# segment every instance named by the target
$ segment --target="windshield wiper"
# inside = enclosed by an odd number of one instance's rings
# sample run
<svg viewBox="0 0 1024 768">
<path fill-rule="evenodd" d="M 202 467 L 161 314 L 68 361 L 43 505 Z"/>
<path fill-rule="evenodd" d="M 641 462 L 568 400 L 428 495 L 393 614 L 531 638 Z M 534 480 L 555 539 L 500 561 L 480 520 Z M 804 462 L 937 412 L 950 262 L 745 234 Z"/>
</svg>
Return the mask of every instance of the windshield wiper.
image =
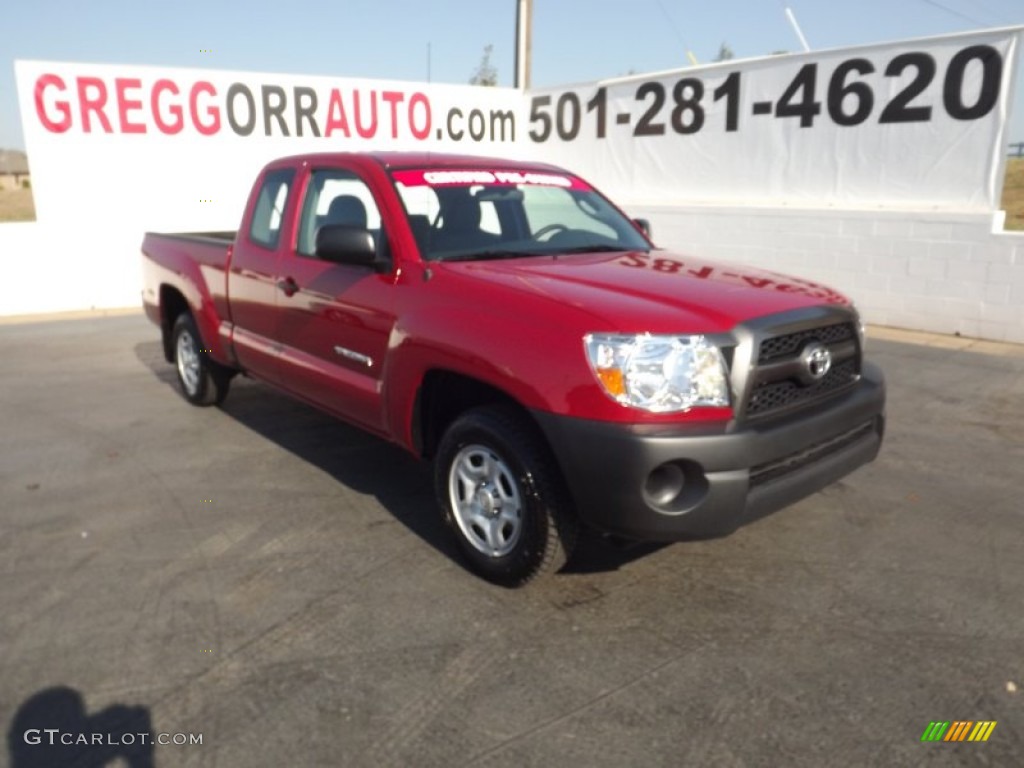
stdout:
<svg viewBox="0 0 1024 768">
<path fill-rule="evenodd" d="M 614 252 L 624 252 L 626 251 L 639 250 L 621 245 L 601 244 L 590 244 L 571 247 L 557 250 L 557 254 L 599 253 Z"/>
<path fill-rule="evenodd" d="M 543 251 L 529 250 L 501 249 L 492 249 L 455 254 L 450 256 L 442 256 L 437 260 L 449 262 L 483 260 L 493 260 L 541 256 L 558 258 L 558 256 L 565 255 L 587 253 L 599 253 L 622 252 L 641 249 L 630 248 L 622 245 L 597 243 Z"/>
<path fill-rule="evenodd" d="M 546 254 L 539 253 L 535 251 L 491 249 L 489 250 L 477 251 L 449 256 L 443 256 L 438 260 L 447 262 L 462 261 L 485 260 L 493 260 L 526 257 L 532 257 Z"/>
</svg>

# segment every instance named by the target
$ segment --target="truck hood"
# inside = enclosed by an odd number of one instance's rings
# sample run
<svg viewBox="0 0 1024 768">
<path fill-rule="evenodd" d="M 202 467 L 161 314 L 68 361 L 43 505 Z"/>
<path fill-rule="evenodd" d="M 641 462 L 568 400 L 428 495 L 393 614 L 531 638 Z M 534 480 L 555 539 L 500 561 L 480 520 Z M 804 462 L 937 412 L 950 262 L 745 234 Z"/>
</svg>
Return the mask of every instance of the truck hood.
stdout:
<svg viewBox="0 0 1024 768">
<path fill-rule="evenodd" d="M 849 305 L 849 299 L 831 289 L 812 282 L 763 270 L 703 260 L 659 250 L 650 252 L 626 252 L 525 257 L 516 259 L 439 263 L 439 269 L 476 281 L 485 281 L 518 294 L 517 304 L 521 307 L 524 292 L 542 302 L 554 302 L 563 307 L 573 307 L 587 316 L 592 331 L 632 333 L 715 333 L 729 331 L 739 323 L 757 317 L 822 304 Z"/>
</svg>

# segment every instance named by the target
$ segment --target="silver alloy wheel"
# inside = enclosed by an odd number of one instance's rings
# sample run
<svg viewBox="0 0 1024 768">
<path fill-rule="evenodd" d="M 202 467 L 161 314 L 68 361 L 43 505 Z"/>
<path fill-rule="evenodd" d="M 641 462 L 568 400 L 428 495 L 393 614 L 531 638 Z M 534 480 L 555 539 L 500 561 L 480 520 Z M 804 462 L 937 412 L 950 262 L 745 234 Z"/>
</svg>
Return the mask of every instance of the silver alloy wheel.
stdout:
<svg viewBox="0 0 1024 768">
<path fill-rule="evenodd" d="M 451 463 L 449 470 L 449 498 L 456 522 L 462 533 L 475 549 L 490 557 L 496 558 L 508 555 L 514 548 L 522 535 L 522 515 L 523 507 L 519 488 L 512 471 L 497 453 L 481 445 L 469 445 L 461 449 Z"/>
<path fill-rule="evenodd" d="M 189 396 L 196 396 L 199 390 L 201 367 L 201 363 L 196 343 L 189 331 L 184 330 L 179 333 L 176 346 L 176 359 L 178 372 L 183 385 Z"/>
</svg>

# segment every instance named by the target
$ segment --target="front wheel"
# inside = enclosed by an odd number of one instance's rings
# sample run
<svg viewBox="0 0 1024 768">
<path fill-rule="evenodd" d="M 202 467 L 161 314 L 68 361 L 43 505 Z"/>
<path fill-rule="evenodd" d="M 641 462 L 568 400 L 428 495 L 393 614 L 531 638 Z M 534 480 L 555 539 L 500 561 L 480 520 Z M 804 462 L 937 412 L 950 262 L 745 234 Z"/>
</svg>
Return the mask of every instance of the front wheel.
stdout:
<svg viewBox="0 0 1024 768">
<path fill-rule="evenodd" d="M 208 358 L 206 351 L 202 348 L 200 338 L 193 319 L 189 314 L 185 313 L 177 317 L 172 330 L 172 346 L 174 353 L 174 361 L 180 388 L 185 398 L 194 405 L 205 406 L 219 404 L 227 395 L 231 378 L 230 373 Z"/>
<path fill-rule="evenodd" d="M 453 531 L 466 558 L 477 573 L 490 581 L 513 586 L 522 585 L 540 573 L 557 571 L 568 561 L 577 540 L 579 525 L 549 451 L 531 424 L 513 410 L 500 407 L 482 407 L 467 412 L 454 421 L 442 438 L 435 463 L 435 489 L 446 522 Z"/>
</svg>

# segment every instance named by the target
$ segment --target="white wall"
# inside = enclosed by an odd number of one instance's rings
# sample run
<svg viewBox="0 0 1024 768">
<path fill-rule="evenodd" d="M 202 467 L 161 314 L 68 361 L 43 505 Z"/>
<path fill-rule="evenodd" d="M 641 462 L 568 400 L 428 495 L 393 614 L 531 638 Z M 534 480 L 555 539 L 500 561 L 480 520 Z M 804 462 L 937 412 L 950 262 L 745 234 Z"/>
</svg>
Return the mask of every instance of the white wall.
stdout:
<svg viewBox="0 0 1024 768">
<path fill-rule="evenodd" d="M 953 214 L 949 213 L 731 207 L 626 206 L 630 215 L 651 219 L 655 240 L 660 246 L 705 257 L 750 264 L 822 282 L 854 298 L 868 323 L 1024 344 L 1024 234 L 1002 232 L 1002 214 Z"/>
<path fill-rule="evenodd" d="M 854 298 L 868 323 L 1024 344 L 1024 234 L 993 232 L 993 226 L 1002 227 L 1002 215 L 726 207 L 625 205 L 630 215 L 650 218 L 658 245 L 698 256 L 758 266 L 823 282 Z M 140 273 L 137 242 L 114 242 L 111 232 L 57 231 L 32 223 L 0 224 L 0 315 L 139 306 Z"/>
<path fill-rule="evenodd" d="M 289 75 L 51 62 L 16 62 L 21 110 L 32 168 L 39 224 L 0 224 L 0 315 L 139 306 L 140 246 L 144 230 L 233 229 L 257 169 L 271 157 L 313 151 L 412 149 L 545 159 L 581 173 L 636 215 L 652 219 L 658 243 L 699 256 L 741 262 L 818 280 L 854 297 L 870 323 L 1024 343 L 1024 236 L 1003 233 L 998 204 L 1005 162 L 1005 122 L 1023 30 L 1016 28 L 742 61 L 531 92 L 497 89 Z M 908 50 L 933 57 L 939 73 L 913 101 L 930 116 L 906 121 L 881 120 L 915 77 L 912 66 L 896 78 L 886 72 Z M 814 97 L 821 113 L 807 122 L 780 113 L 787 92 L 811 69 L 820 75 Z M 874 107 L 854 125 L 837 123 L 834 96 L 853 81 L 873 95 Z M 299 94 L 317 94 L 317 129 L 300 130 Z M 237 87 L 262 96 L 264 119 L 238 108 Z M 358 104 L 378 104 L 380 120 L 368 134 L 355 121 Z M 270 93 L 291 99 L 283 128 L 271 120 Z M 987 108 L 970 117 L 950 112 L 949 85 L 965 106 L 985 104 Z M 695 81 L 704 91 L 699 129 L 685 130 L 694 118 Z M 851 90 L 837 105 L 848 118 L 861 102 Z M 854 60 L 872 65 L 848 82 Z M 331 134 L 344 109 L 352 122 Z M 984 68 L 981 59 L 999 62 L 999 71 Z M 181 130 L 168 129 L 176 109 Z M 237 128 L 251 115 L 254 131 Z"/>
<path fill-rule="evenodd" d="M 0 224 L 0 316 L 141 306 L 141 265 L 140 254 L 141 236 L 97 224 L 90 227 L 79 225 L 64 227 L 46 226 L 36 222 Z"/>
</svg>

